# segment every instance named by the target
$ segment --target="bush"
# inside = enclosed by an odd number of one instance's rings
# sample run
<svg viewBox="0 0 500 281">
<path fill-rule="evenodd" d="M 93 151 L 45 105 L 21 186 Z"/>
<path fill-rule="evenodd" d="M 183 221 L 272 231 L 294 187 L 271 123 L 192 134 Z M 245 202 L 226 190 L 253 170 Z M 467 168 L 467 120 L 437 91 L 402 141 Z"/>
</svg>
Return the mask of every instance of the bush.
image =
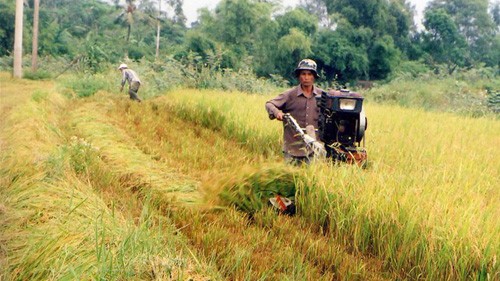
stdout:
<svg viewBox="0 0 500 281">
<path fill-rule="evenodd" d="M 11 56 L 2 56 L 4 57 L 0 57 L 0 71 L 12 71 L 13 61 L 13 57 Z"/>
<path fill-rule="evenodd" d="M 182 63 L 172 57 L 166 57 L 162 61 L 150 62 L 144 60 L 136 65 L 128 65 L 137 72 L 141 79 L 142 84 L 139 95 L 148 99 L 173 89 L 183 87 L 201 89 L 211 89 L 227 91 L 239 91 L 249 93 L 266 93 L 286 84 L 284 80 L 276 76 L 271 80 L 259 78 L 250 70 L 243 70 L 235 71 L 231 69 L 221 69 L 216 66 L 197 62 L 195 59 Z"/>
<path fill-rule="evenodd" d="M 31 80 L 44 80 L 52 78 L 52 76 L 50 72 L 43 70 L 39 70 L 35 71 L 24 71 L 23 76 L 23 78 Z"/>
<path fill-rule="evenodd" d="M 417 78 L 423 74 L 429 72 L 430 70 L 425 64 L 417 61 L 405 61 L 401 63 L 396 67 L 396 69 L 391 73 L 390 78 L 390 80 L 404 79 L 409 78 Z"/>
<path fill-rule="evenodd" d="M 97 91 L 101 90 L 110 91 L 112 90 L 112 86 L 111 82 L 102 75 L 86 75 L 82 77 L 78 76 L 76 77 L 72 77 L 62 83 L 64 86 L 70 89 L 75 93 L 77 97 L 88 97 L 94 95 Z"/>
<path fill-rule="evenodd" d="M 429 110 L 452 112 L 476 117 L 498 112 L 495 105 L 495 98 L 494 89 L 500 88 L 500 83 L 495 74 L 495 70 L 488 68 L 477 68 L 479 69 L 460 70 L 451 75 L 443 74 L 436 75 L 429 72 L 422 72 L 415 77 L 410 72 L 406 75 L 402 75 L 388 83 L 372 88 L 364 93 L 367 100 L 371 100 L 379 103 L 384 103 L 395 104 L 406 107 L 417 107 Z"/>
<path fill-rule="evenodd" d="M 500 93 L 497 89 L 496 91 L 492 89 L 487 89 L 487 100 L 489 109 L 495 113 L 500 114 Z"/>
</svg>

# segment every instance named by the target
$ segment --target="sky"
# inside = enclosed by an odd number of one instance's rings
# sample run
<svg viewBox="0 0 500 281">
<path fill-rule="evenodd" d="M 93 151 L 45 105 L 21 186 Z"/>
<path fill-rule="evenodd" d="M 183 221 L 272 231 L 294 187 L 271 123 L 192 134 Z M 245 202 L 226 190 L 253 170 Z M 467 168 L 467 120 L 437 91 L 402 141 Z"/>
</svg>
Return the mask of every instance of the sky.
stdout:
<svg viewBox="0 0 500 281">
<path fill-rule="evenodd" d="M 197 19 L 197 10 L 201 8 L 207 8 L 212 11 L 220 0 L 184 0 L 183 7 L 184 13 L 187 18 L 186 22 L 188 26 Z M 422 17 L 422 12 L 426 4 L 431 0 L 410 0 L 410 3 L 416 7 L 417 13 L 416 20 L 418 26 L 420 22 Z M 292 7 L 298 4 L 300 0 L 282 0 L 283 6 L 285 7 L 289 6 Z"/>
</svg>

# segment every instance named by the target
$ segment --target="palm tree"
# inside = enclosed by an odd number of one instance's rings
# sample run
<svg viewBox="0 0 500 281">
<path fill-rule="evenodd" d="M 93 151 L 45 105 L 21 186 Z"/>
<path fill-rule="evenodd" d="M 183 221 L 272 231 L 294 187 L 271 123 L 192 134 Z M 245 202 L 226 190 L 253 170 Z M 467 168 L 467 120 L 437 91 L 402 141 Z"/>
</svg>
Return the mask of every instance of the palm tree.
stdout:
<svg viewBox="0 0 500 281">
<path fill-rule="evenodd" d="M 126 0 L 126 4 L 125 8 L 121 14 L 115 19 L 115 23 L 121 21 L 125 20 L 127 27 L 126 48 L 125 53 L 125 57 L 128 57 L 128 48 L 132 25 L 134 21 L 134 17 L 133 16 L 134 12 L 136 9 L 135 0 Z"/>
</svg>

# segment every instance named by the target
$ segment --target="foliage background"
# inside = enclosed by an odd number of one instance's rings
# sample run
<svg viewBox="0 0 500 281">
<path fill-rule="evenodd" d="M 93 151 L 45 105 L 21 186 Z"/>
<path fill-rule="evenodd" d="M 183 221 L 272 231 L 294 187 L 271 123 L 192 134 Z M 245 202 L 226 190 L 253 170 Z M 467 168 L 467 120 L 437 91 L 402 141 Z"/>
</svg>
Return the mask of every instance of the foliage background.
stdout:
<svg viewBox="0 0 500 281">
<path fill-rule="evenodd" d="M 235 0 L 221 0 L 214 10 L 201 9 L 197 20 L 188 27 L 182 9 L 182 0 L 159 1 L 147 0 L 107 1 L 87 0 L 80 1 L 59 0 L 41 1 L 38 53 L 42 56 L 63 57 L 71 61 L 77 58 L 84 60 L 91 72 L 102 72 L 104 62 L 115 64 L 127 59 L 135 61 L 145 60 L 150 61 L 173 58 L 185 66 L 195 63 L 215 69 L 250 72 L 265 78 L 280 76 L 292 83 L 292 70 L 299 60 L 306 57 L 315 59 L 325 80 L 352 84 L 359 80 L 392 80 L 394 72 L 408 71 L 408 66 L 440 73 L 444 71 L 450 74 L 461 69 L 492 67 L 498 72 L 500 60 L 500 39 L 499 35 L 500 11 L 500 2 L 484 0 L 461 1 L 457 0 L 441 1 L 430 1 L 425 11 L 422 30 L 418 30 L 414 21 L 414 9 L 408 0 L 383 1 L 365 0 L 348 1 L 344 0 L 304 0 L 296 8 L 284 10 L 277 1 Z M 0 56 L 10 56 L 13 45 L 14 1 L 0 0 Z M 25 1 L 24 47 L 25 53 L 31 53 L 31 43 L 33 11 L 33 1 Z M 155 51 L 158 26 L 160 30 L 158 55 Z M 159 3 L 165 8 L 158 12 Z"/>
</svg>

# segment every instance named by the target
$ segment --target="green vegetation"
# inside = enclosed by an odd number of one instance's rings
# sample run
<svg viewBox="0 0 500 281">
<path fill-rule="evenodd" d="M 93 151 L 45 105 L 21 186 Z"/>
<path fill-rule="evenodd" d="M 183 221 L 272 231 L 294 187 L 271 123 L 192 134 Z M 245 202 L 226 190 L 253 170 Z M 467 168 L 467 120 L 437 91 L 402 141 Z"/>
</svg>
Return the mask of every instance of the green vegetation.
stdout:
<svg viewBox="0 0 500 281">
<path fill-rule="evenodd" d="M 500 89 L 500 80 L 496 78 L 496 74 L 494 69 L 484 68 L 482 69 L 474 69 L 467 71 L 461 71 L 451 75 L 437 75 L 430 73 L 425 73 L 414 76 L 407 73 L 403 73 L 396 77 L 389 83 L 372 88 L 364 93 L 366 100 L 387 104 L 394 104 L 406 107 L 421 108 L 427 110 L 452 112 L 470 116 L 476 116 L 493 115 L 498 112 L 497 108 L 500 104 L 495 99 L 495 93 L 492 89 Z"/>
<path fill-rule="evenodd" d="M 360 85 L 353 84 L 351 90 L 360 91 L 365 97 L 368 102 L 374 102 L 382 104 L 396 104 L 404 107 L 421 108 L 426 110 L 451 112 L 471 116 L 497 115 L 500 104 L 497 97 L 500 86 L 495 68 L 484 68 L 458 71 L 451 75 L 444 73 L 438 75 L 428 71 L 420 64 L 409 63 L 400 67 L 400 71 L 394 74 L 389 83 L 373 83 L 373 87 L 369 89 L 362 89 Z M 279 92 L 289 86 L 288 82 L 278 77 L 274 79 L 263 79 L 250 72 L 241 71 L 237 72 L 228 70 L 222 71 L 208 67 L 197 68 L 195 64 L 191 64 L 187 67 L 172 59 L 151 63 L 145 62 L 133 63 L 128 64 L 139 73 L 143 82 L 139 95 L 147 99 L 160 96 L 166 91 L 174 91 L 181 88 L 206 89 L 218 90 L 225 96 L 234 91 L 264 95 L 271 92 Z M 73 75 L 74 71 L 60 75 L 57 79 L 60 83 L 61 91 L 69 96 L 87 97 L 95 94 L 100 91 L 112 92 L 118 94 L 121 76 L 113 65 L 108 65 L 108 71 L 94 74 L 75 69 L 77 76 Z M 61 69 L 66 61 L 62 60 L 51 63 L 46 63 L 41 73 L 52 73 L 57 69 Z M 324 89 L 339 86 L 319 79 L 320 86 Z M 32 78 L 33 79 L 48 79 L 48 77 Z"/>
<path fill-rule="evenodd" d="M 25 79 L 36 80 L 50 79 L 51 77 L 51 73 L 47 71 L 41 70 L 37 71 L 25 71 L 23 76 Z"/>
<path fill-rule="evenodd" d="M 491 67 L 498 71 L 500 57 L 498 19 L 499 3 L 486 0 L 460 1 L 430 1 L 425 10 L 422 30 L 418 30 L 414 18 L 414 11 L 408 0 L 384 1 L 308 0 L 293 9 L 284 10 L 278 3 L 271 1 L 241 0 L 221 0 L 213 11 L 202 8 L 195 23 L 186 23 L 182 8 L 182 0 L 168 1 L 141 0 L 109 1 L 82 0 L 77 2 L 66 0 L 49 0 L 40 2 L 38 52 L 41 57 L 64 58 L 75 61 L 89 72 L 105 72 L 109 63 L 115 65 L 125 60 L 152 62 L 172 58 L 185 68 L 194 66 L 198 72 L 214 69 L 246 74 L 250 73 L 267 79 L 279 76 L 293 82 L 292 70 L 299 60 L 308 57 L 317 61 L 320 72 L 327 82 L 334 80 L 343 84 L 364 80 L 386 81 L 406 63 L 420 63 L 428 70 L 452 74 L 463 69 Z M 12 54 L 15 5 L 10 1 L 0 0 L 0 17 L 4 24 L 0 24 L 0 58 Z M 33 35 L 33 8 L 30 0 L 25 10 L 24 51 L 31 54 Z M 212 82 L 208 80 L 197 86 L 203 87 Z M 157 11 L 160 4 L 164 9 Z M 221 87 L 225 85 L 207 85 Z"/>
<path fill-rule="evenodd" d="M 500 50 L 498 46 L 498 3 L 489 3 L 485 0 L 440 2 L 432 0 L 426 9 L 422 30 L 417 31 L 408 0 L 382 1 L 307 0 L 296 8 L 278 12 L 280 7 L 276 4 L 251 0 L 221 1 L 214 11 L 201 9 L 197 22 L 187 27 L 182 10 L 182 1 L 170 1 L 162 6 L 172 8 L 175 13 L 158 12 L 157 2 L 150 0 L 116 2 L 52 0 L 42 2 L 40 9 L 39 69 L 35 71 L 24 71 L 24 77 L 35 80 L 52 78 L 63 79 L 68 95 L 87 97 L 101 91 L 114 92 L 119 79 L 114 71 L 119 62 L 126 62 L 135 68 L 145 82 L 141 90 L 143 98 L 152 98 L 166 91 L 181 88 L 214 89 L 264 94 L 296 83 L 292 73 L 297 61 L 305 57 L 316 59 L 322 78 L 318 82 L 322 88 L 378 86 L 365 93 L 369 101 L 459 113 L 474 116 L 482 116 L 498 111 L 498 82 Z M 10 70 L 12 65 L 11 51 L 13 31 L 13 21 L 0 26 L 0 70 Z M 25 38 L 32 38 L 32 8 L 30 4 L 25 11 Z M 14 4 L 0 0 L 2 20 L 14 17 Z M 30 40 L 24 40 L 24 51 L 31 52 Z M 423 82 L 413 84 L 413 79 Z M 155 51 L 158 38 L 159 50 Z M 161 32 L 157 39 L 158 27 Z"/>
</svg>

